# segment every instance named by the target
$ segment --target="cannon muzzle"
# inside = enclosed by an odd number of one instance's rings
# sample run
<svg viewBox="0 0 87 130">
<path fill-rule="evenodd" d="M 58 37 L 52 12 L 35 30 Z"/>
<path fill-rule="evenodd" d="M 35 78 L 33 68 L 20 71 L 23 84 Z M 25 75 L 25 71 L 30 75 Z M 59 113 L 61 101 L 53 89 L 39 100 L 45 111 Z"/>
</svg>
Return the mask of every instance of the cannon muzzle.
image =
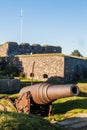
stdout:
<svg viewBox="0 0 87 130">
<path fill-rule="evenodd" d="M 32 98 L 35 103 L 38 104 L 47 104 L 52 102 L 56 100 L 57 99 L 67 97 L 73 96 L 77 96 L 79 94 L 79 90 L 78 86 L 74 85 L 75 84 L 65 85 L 53 85 L 46 83 L 42 83 L 40 84 L 32 85 L 21 89 L 19 93 L 21 95 L 26 92 L 30 91 L 31 93 Z"/>
</svg>

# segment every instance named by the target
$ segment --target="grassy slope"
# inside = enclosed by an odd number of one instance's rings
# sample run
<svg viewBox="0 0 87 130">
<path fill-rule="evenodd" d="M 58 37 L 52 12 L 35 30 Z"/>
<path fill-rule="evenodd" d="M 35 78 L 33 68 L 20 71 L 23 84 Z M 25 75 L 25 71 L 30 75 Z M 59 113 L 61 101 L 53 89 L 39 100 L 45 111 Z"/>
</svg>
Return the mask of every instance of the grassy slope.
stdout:
<svg viewBox="0 0 87 130">
<path fill-rule="evenodd" d="M 49 120 L 55 119 L 56 121 L 60 121 L 65 119 L 68 118 L 76 116 L 78 114 L 83 113 L 87 113 L 87 79 L 86 81 L 77 83 L 78 86 L 80 90 L 80 92 L 79 96 L 74 97 L 62 98 L 53 102 L 53 111 L 54 115 L 47 118 Z"/>
<path fill-rule="evenodd" d="M 62 98 L 53 102 L 53 111 L 54 115 L 49 117 L 46 117 L 46 119 L 51 121 L 52 120 L 60 121 L 64 119 L 72 117 L 77 115 L 77 114 L 86 112 L 87 114 L 87 80 L 85 80 L 85 81 L 77 83 L 78 87 L 79 86 L 81 93 L 80 92 L 79 96 L 74 97 Z M 0 129 L 4 127 L 5 128 L 1 130 L 11 130 L 13 126 L 14 128 L 14 130 L 16 129 L 21 130 L 28 130 L 26 129 L 32 130 L 36 130 L 34 129 L 38 130 L 40 129 L 47 130 L 45 129 L 49 130 L 50 129 L 55 130 L 55 128 L 48 128 L 52 126 L 47 126 L 49 125 L 51 125 L 47 122 L 46 124 L 44 122 L 45 121 L 40 118 L 36 116 L 29 115 L 29 116 L 23 114 L 11 113 L 0 112 L 0 116 L 1 118 L 0 122 L 1 126 L 0 126 L 1 128 Z M 10 97 L 14 97 L 18 95 L 9 95 Z M 6 95 L 0 95 L 0 97 L 4 97 Z M 24 123 L 25 125 L 25 127 L 21 128 L 21 125 L 22 127 Z M 13 124 L 14 121 L 14 126 Z M 4 120 L 3 118 L 4 116 Z M 10 126 L 9 124 L 10 122 Z M 45 125 L 47 124 L 49 124 L 47 125 Z M 10 127 L 11 125 L 11 129 Z M 56 129 L 58 130 L 58 128 Z"/>
<path fill-rule="evenodd" d="M 4 112 L 0 112 L 0 130 L 42 130 L 40 129 L 45 130 L 60 130 L 60 129 L 56 127 L 51 124 L 46 120 L 45 120 L 40 117 L 35 116 L 31 115 L 27 115 L 18 113 Z"/>
</svg>

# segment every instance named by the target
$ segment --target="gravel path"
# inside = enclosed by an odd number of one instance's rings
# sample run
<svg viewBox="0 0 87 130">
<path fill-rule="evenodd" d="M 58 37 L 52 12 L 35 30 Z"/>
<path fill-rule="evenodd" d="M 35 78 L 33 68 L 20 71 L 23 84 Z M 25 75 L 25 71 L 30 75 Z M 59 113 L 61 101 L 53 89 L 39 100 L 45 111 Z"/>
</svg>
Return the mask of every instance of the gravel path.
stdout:
<svg viewBox="0 0 87 130">
<path fill-rule="evenodd" d="M 61 128 L 66 128 L 66 130 L 87 130 L 87 113 L 82 113 L 84 114 L 81 114 L 76 117 L 69 118 L 65 120 L 60 122 L 59 122 L 54 123 L 58 126 L 63 127 Z"/>
</svg>

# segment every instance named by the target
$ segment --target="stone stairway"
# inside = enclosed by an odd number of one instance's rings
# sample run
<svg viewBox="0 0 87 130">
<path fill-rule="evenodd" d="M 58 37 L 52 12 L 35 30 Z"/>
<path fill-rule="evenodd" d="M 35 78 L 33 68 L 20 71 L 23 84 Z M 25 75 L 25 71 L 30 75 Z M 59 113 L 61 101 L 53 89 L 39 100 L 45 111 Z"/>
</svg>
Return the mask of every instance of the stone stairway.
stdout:
<svg viewBox="0 0 87 130">
<path fill-rule="evenodd" d="M 87 113 L 80 114 L 78 117 L 72 117 L 72 118 L 69 118 L 63 121 L 55 123 L 58 126 L 62 127 L 63 128 L 63 130 L 87 130 Z M 65 129 L 64 129 L 65 128 Z"/>
</svg>

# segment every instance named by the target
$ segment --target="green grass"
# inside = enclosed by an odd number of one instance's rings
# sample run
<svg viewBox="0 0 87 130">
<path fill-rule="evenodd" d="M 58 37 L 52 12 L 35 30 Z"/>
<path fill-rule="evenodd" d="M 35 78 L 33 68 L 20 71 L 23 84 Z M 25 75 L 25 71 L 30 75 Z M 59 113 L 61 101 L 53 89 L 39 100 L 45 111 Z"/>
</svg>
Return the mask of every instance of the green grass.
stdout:
<svg viewBox="0 0 87 130">
<path fill-rule="evenodd" d="M 46 120 L 43 119 L 43 118 L 32 115 L 27 115 L 18 113 L 14 113 L 10 112 L 11 113 L 7 112 L 1 112 L 0 110 L 0 130 L 42 130 L 40 129 L 45 130 L 60 130 L 60 128 L 56 127 Z"/>
<path fill-rule="evenodd" d="M 21 88 L 31 85 L 31 79 L 24 77 L 25 78 L 20 78 L 20 82 Z M 37 80 L 33 80 L 32 84 L 38 84 L 43 82 L 44 81 Z"/>
<path fill-rule="evenodd" d="M 70 97 L 66 98 L 62 98 L 57 100 L 54 102 L 53 103 L 53 115 L 49 117 L 45 117 L 45 119 L 49 121 L 53 120 L 57 121 L 61 121 L 68 118 L 77 116 L 78 115 L 81 113 L 87 113 L 87 80 L 83 80 L 85 81 L 78 82 L 77 84 L 78 88 L 79 86 L 80 92 L 79 96 Z M 50 129 L 55 130 L 55 128 L 51 127 L 52 126 L 47 126 L 46 124 L 50 125 L 47 121 L 47 123 L 45 122 L 44 124 L 44 120 L 40 117 L 35 116 L 31 115 L 28 116 L 23 114 L 16 113 L 0 112 L 0 125 L 1 123 L 0 130 L 2 127 L 2 130 L 11 130 L 15 129 L 20 130 L 22 130 L 21 126 L 22 128 L 23 126 L 23 130 L 28 130 L 26 129 L 33 130 L 37 130 L 41 129 L 46 130 L 46 129 L 48 130 Z M 9 97 L 12 98 L 14 98 L 19 95 L 17 94 L 8 94 Z M 2 94 L 1 93 L 0 98 L 2 98 L 8 95 L 7 94 Z M 25 127 L 24 129 L 24 125 L 25 123 Z M 60 129 L 58 128 L 56 129 L 58 130 Z M 14 109 L 13 111 L 15 112 Z M 23 82 L 25 82 L 24 80 Z M 43 125 L 42 123 L 43 121 Z M 13 129 L 11 128 L 13 127 Z"/>
<path fill-rule="evenodd" d="M 83 80 L 85 81 L 79 82 L 77 84 L 78 88 L 79 86 L 80 92 L 79 96 L 64 98 L 59 99 L 54 102 L 53 103 L 53 113 L 55 113 L 51 116 L 46 118 L 46 119 L 51 121 L 53 119 L 57 121 L 59 121 L 72 117 L 79 115 L 81 113 L 87 113 L 87 80 Z"/>
<path fill-rule="evenodd" d="M 20 78 L 21 83 L 31 83 L 31 79 L 24 77 L 25 78 Z M 44 81 L 38 80 L 33 80 L 34 83 L 40 83 Z"/>
<path fill-rule="evenodd" d="M 3 98 L 8 96 L 10 98 L 15 98 L 19 96 L 19 94 L 17 93 L 15 94 L 0 94 L 0 100 Z"/>
<path fill-rule="evenodd" d="M 83 113 L 87 113 L 87 97 L 71 97 L 67 98 L 63 98 L 58 100 L 54 102 L 53 103 L 53 113 L 54 113 L 52 116 L 45 118 L 51 121 L 53 119 L 56 121 L 60 121 L 68 118 L 76 116 L 78 114 Z"/>
</svg>

